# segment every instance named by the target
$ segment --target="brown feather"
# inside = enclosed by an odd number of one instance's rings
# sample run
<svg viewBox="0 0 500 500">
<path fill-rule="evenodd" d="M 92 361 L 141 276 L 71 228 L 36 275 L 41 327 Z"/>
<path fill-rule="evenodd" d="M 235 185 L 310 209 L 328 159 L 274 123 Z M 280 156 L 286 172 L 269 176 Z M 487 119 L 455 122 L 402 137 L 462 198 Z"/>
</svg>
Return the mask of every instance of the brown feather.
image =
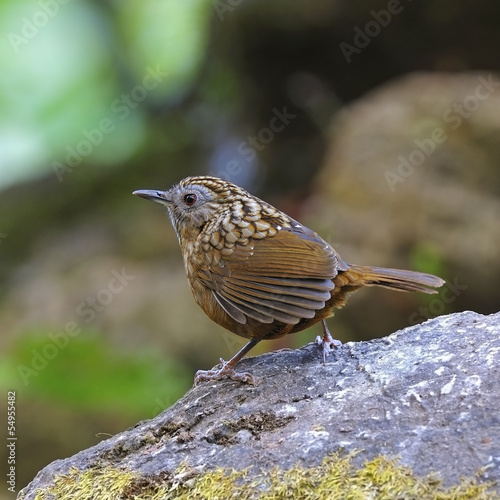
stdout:
<svg viewBox="0 0 500 500">
<path fill-rule="evenodd" d="M 365 266 L 358 266 L 352 265 L 349 270 L 359 275 L 358 281 L 364 286 L 372 286 L 374 285 L 401 291 L 420 292 L 431 294 L 437 293 L 436 288 L 443 285 L 445 281 L 438 277 L 432 275 L 414 271 L 375 267 Z"/>
<path fill-rule="evenodd" d="M 230 317 L 239 323 L 246 324 L 246 317 L 251 317 L 267 324 L 273 320 L 294 325 L 304 318 L 313 318 L 317 310 L 324 308 L 334 286 L 332 279 L 346 265 L 331 247 L 315 233 L 297 224 L 296 227 L 279 230 L 275 236 L 252 241 L 252 251 L 241 251 L 236 244 L 234 250 L 227 258 L 222 257 L 223 269 L 219 265 L 211 266 L 199 274 L 207 286 L 212 289 L 217 301 Z"/>
</svg>

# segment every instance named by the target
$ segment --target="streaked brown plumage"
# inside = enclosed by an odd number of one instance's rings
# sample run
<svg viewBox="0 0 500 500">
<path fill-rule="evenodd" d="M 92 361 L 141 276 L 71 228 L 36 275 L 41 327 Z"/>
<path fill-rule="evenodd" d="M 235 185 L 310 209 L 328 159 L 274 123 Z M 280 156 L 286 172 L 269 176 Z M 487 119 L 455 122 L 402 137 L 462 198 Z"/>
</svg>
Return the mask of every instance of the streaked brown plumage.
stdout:
<svg viewBox="0 0 500 500">
<path fill-rule="evenodd" d="M 247 352 L 261 340 L 272 339 L 300 331 L 322 320 L 325 336 L 319 341 L 324 347 L 324 357 L 337 342 L 331 337 L 324 320 L 333 314 L 333 310 L 344 305 L 349 294 L 361 287 L 375 285 L 397 290 L 433 293 L 444 283 L 442 279 L 432 275 L 411 271 L 352 265 L 345 262 L 335 250 L 317 234 L 267 203 L 255 197 L 236 185 L 215 177 L 199 176 L 186 178 L 165 191 L 134 191 L 136 195 L 158 202 L 166 206 L 179 240 L 189 283 L 196 302 L 212 320 L 237 335 L 250 339 L 249 343 L 228 362 L 221 361 L 222 365 L 219 369 L 197 372 L 195 381 L 229 378 L 254 383 L 251 374 L 235 372 L 234 366 Z"/>
</svg>

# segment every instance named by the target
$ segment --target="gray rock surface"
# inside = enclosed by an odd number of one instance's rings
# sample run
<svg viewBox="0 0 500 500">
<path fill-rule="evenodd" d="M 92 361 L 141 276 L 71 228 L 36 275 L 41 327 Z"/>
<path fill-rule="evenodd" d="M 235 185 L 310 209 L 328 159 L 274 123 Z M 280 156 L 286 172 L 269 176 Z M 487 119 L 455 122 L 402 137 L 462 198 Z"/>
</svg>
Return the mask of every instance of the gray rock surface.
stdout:
<svg viewBox="0 0 500 500">
<path fill-rule="evenodd" d="M 34 499 L 36 489 L 52 484 L 54 476 L 65 473 L 73 466 L 83 470 L 98 464 L 129 468 L 142 474 L 157 474 L 174 471 L 183 460 L 201 471 L 218 466 L 238 469 L 252 467 L 251 475 L 276 466 L 284 468 L 300 463 L 306 466 L 318 465 L 327 454 L 339 450 L 362 450 L 356 458 L 359 464 L 380 454 L 390 457 L 400 456 L 403 464 L 411 467 L 417 475 L 437 473 L 447 486 L 456 483 L 460 476 L 473 476 L 482 467 L 484 480 L 500 480 L 500 313 L 485 316 L 470 311 L 436 318 L 377 340 L 346 344 L 336 350 L 323 366 L 321 350 L 314 343 L 297 350 L 283 350 L 244 360 L 239 368 L 251 371 L 258 380 L 256 387 L 227 380 L 214 383 L 203 383 L 189 391 L 182 399 L 158 416 L 64 460 L 57 460 L 43 469 L 21 494 L 19 498 Z"/>
</svg>

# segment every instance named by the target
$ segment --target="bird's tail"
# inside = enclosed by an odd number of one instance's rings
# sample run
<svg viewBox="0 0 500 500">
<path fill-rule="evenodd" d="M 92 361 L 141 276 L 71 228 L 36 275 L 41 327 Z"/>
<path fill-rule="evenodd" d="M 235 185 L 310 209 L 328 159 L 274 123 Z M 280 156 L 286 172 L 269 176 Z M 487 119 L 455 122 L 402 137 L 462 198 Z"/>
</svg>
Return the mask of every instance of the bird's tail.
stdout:
<svg viewBox="0 0 500 500">
<path fill-rule="evenodd" d="M 413 271 L 377 267 L 350 265 L 348 272 L 356 274 L 360 284 L 367 286 L 379 286 L 395 290 L 415 292 L 416 291 L 431 294 L 437 293 L 436 289 L 442 286 L 446 282 L 442 279 L 434 275 Z"/>
</svg>

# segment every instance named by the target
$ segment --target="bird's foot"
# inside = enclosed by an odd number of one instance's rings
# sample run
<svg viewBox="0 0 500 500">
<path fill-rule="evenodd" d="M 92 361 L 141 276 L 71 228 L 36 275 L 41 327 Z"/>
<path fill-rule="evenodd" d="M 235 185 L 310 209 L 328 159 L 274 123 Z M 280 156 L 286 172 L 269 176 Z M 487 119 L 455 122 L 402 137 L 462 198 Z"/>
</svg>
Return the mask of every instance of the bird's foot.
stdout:
<svg viewBox="0 0 500 500">
<path fill-rule="evenodd" d="M 203 370 L 198 370 L 195 375 L 194 381 L 196 386 L 199 382 L 221 380 L 226 378 L 256 386 L 254 377 L 249 372 L 236 372 L 232 363 L 226 362 L 222 359 L 220 359 L 220 364 L 214 369 L 205 371 Z"/>
<path fill-rule="evenodd" d="M 326 364 L 326 359 L 328 355 L 333 349 L 341 346 L 342 342 L 338 340 L 333 338 L 328 329 L 325 321 L 322 321 L 324 334 L 323 337 L 317 336 L 315 342 L 323 347 L 323 364 Z"/>
</svg>

